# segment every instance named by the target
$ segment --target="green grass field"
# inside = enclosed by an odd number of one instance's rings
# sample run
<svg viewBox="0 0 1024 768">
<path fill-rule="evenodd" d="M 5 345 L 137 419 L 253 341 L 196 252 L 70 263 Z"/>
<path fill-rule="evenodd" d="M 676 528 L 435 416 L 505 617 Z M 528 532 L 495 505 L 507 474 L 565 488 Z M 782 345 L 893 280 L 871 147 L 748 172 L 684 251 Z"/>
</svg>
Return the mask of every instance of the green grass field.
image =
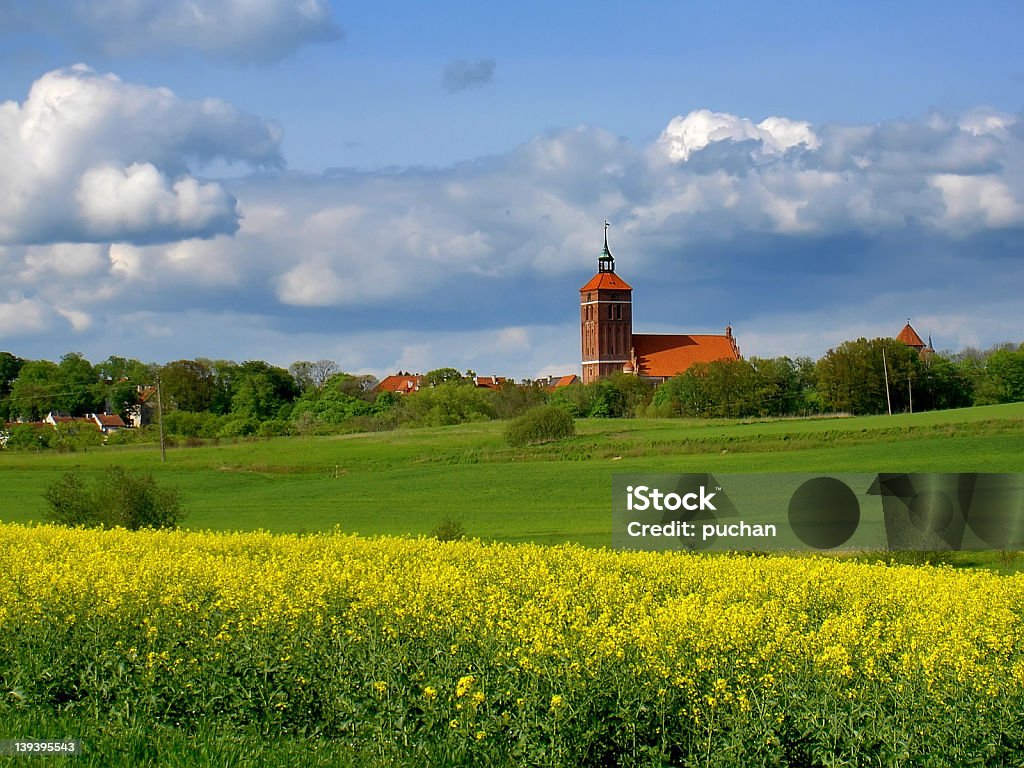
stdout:
<svg viewBox="0 0 1024 768">
<path fill-rule="evenodd" d="M 340 579 L 318 565 L 324 555 L 319 537 L 270 537 L 249 551 L 205 559 L 201 551 L 168 547 L 163 534 L 8 528 L 4 592 L 14 606 L 7 615 L 0 738 L 81 738 L 86 753 L 70 761 L 84 766 L 586 764 L 552 751 L 546 729 L 574 727 L 562 735 L 559 750 L 581 749 L 596 733 L 632 734 L 630 765 L 683 764 L 683 755 L 706 754 L 710 764 L 752 743 L 777 748 L 778 759 L 763 764 L 811 764 L 809 738 L 846 739 L 848 764 L 1020 764 L 1020 701 L 981 686 L 979 673 L 1009 681 L 1010 691 L 1021 676 L 1018 579 L 971 571 L 862 565 L 811 558 L 699 557 L 687 568 L 660 568 L 651 557 L 651 575 L 645 581 L 638 565 L 647 553 L 616 553 L 587 548 L 482 547 L 475 543 L 349 539 L 350 546 L 373 549 Z M 770 421 L 582 420 L 574 439 L 523 450 L 509 449 L 501 422 L 319 438 L 277 438 L 168 449 L 165 464 L 156 445 L 107 447 L 69 453 L 0 451 L 0 522 L 25 523 L 45 519 L 44 489 L 65 472 L 99 473 L 114 463 L 181 489 L 189 529 L 310 533 L 335 529 L 367 535 L 428 535 L 446 517 L 458 519 L 470 537 L 504 542 L 562 543 L 570 540 L 593 548 L 611 544 L 613 473 L 710 473 L 1024 472 L 1024 403 L 912 415 Z M 529 636 L 508 646 L 518 652 L 549 636 L 584 636 L 570 621 L 614 621 L 623 633 L 639 632 L 620 673 L 613 657 L 592 680 L 555 655 L 541 672 L 521 671 L 508 654 L 481 654 L 480 638 L 494 629 L 497 647 L 510 629 L 526 626 Z M 651 636 L 667 638 L 680 686 L 696 680 L 693 697 L 666 709 L 659 688 L 666 678 L 637 677 L 636 650 L 658 651 L 644 633 L 656 616 L 666 620 Z M 502 708 L 525 713 L 519 741 L 502 736 L 500 749 L 537 741 L 537 760 L 477 761 L 489 733 L 513 734 Z M 329 673 L 310 701 L 350 706 L 325 731 L 297 697 L 293 709 L 269 706 L 275 692 L 298 696 Z M 1008 574 L 1024 566 L 1015 553 L 961 552 L 944 561 Z M 422 624 L 435 634 L 420 636 L 390 625 L 405 598 L 423 605 Z M 679 738 L 673 759 L 655 760 L 653 748 L 664 739 L 668 711 L 674 738 L 701 711 L 699 736 Z M 493 718 L 472 725 L 458 689 L 466 679 L 487 681 L 479 712 Z M 778 690 L 766 697 L 763 679 L 741 666 L 768 659 L 780 669 L 817 647 L 788 673 L 770 668 Z M 757 706 L 714 709 L 719 685 L 750 693 Z M 876 676 L 919 648 L 922 665 L 891 680 Z M 225 691 L 240 691 L 258 715 L 235 721 Z M 274 605 L 273 627 L 227 605 Z M 349 608 L 380 604 L 379 624 L 354 624 Z M 428 682 L 447 709 L 423 726 Z M 303 590 L 321 578 L 336 603 L 315 602 Z M 536 611 L 536 622 L 524 625 L 524 606 L 500 620 L 512 595 Z M 387 555 L 388 548 L 424 547 L 418 572 L 407 555 Z M 366 636 L 333 641 L 330 627 L 360 627 Z M 281 606 L 313 611 L 316 604 L 324 622 L 300 620 Z M 163 563 L 168 569 L 133 591 L 129 584 Z M 663 602 L 664 585 L 676 580 L 695 581 Z M 934 685 L 949 681 L 950 699 L 938 709 Z M 76 539 L 84 549 L 70 556 L 54 541 Z M 795 645 L 779 647 L 779 627 L 790 626 Z M 850 552 L 857 559 L 900 559 L 890 553 Z M 186 537 L 217 548 L 230 537 Z M 618 608 L 600 610 L 585 601 L 620 600 Z M 638 743 L 632 724 L 647 722 L 651 729 Z M 324 559 L 325 567 L 349 562 L 343 552 Z M 591 633 L 597 648 L 609 638 L 607 627 Z M 157 542 L 150 553 L 130 549 L 148 538 Z M 975 663 L 966 687 L 959 664 Z M 754 643 L 758 651 L 736 653 L 737 643 Z M 905 562 L 923 562 L 930 554 L 903 555 Z M 866 648 L 878 664 L 861 668 Z M 310 566 L 312 575 L 280 578 Z"/>
<path fill-rule="evenodd" d="M 451 427 L 315 438 L 279 438 L 169 449 L 164 464 L 155 445 L 95 449 L 66 454 L 0 452 L 0 520 L 7 522 L 41 521 L 46 509 L 40 493 L 66 470 L 97 472 L 112 464 L 152 472 L 159 482 L 180 488 L 188 514 L 184 526 L 192 529 L 309 532 L 335 529 L 362 534 L 427 534 L 445 517 L 457 518 L 470 536 L 510 542 L 609 544 L 611 475 L 616 472 L 670 473 L 675 472 L 755 473 L 772 472 L 1024 472 L 1024 403 L 908 415 L 755 421 L 591 420 L 580 421 L 575 439 L 519 451 L 507 447 L 502 436 L 505 423 L 489 422 Z"/>
</svg>

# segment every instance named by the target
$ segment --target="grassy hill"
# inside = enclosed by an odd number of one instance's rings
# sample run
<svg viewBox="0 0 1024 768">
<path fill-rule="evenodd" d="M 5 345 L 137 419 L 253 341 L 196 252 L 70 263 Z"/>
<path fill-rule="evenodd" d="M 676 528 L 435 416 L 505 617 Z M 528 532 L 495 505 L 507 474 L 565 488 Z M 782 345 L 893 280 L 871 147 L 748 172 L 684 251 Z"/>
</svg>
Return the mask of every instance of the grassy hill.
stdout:
<svg viewBox="0 0 1024 768">
<path fill-rule="evenodd" d="M 179 486 L 189 514 L 184 526 L 195 529 L 306 532 L 340 529 L 365 535 L 429 533 L 445 516 L 459 519 L 470 536 L 503 541 L 609 543 L 612 472 L 963 472 L 1024 472 L 1024 403 L 939 412 L 866 417 L 749 421 L 589 420 L 578 422 L 578 436 L 560 443 L 523 450 L 508 448 L 503 439 L 504 422 L 488 422 L 451 427 L 315 438 L 280 438 L 170 449 L 162 465 L 156 445 L 104 448 L 67 454 L 0 452 L 0 522 L 25 522 L 43 519 L 42 489 L 75 466 L 88 474 L 113 464 L 152 472 L 159 482 Z"/>
</svg>

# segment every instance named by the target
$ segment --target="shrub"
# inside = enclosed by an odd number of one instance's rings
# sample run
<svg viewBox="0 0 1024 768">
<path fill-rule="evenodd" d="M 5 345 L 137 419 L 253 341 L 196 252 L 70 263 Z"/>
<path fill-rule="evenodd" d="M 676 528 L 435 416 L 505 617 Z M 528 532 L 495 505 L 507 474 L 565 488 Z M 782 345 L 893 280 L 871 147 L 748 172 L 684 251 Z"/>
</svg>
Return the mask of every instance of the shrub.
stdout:
<svg viewBox="0 0 1024 768">
<path fill-rule="evenodd" d="M 48 518 L 54 522 L 66 525 L 109 528 L 122 527 L 132 530 L 143 528 L 175 528 L 185 514 L 181 506 L 177 489 L 158 487 L 150 474 L 134 475 L 120 467 L 109 467 L 93 484 L 87 484 L 77 471 L 67 473 L 43 493 L 49 505 Z"/>
<path fill-rule="evenodd" d="M 511 422 L 504 435 L 510 446 L 516 447 L 553 441 L 575 435 L 575 421 L 566 410 L 553 405 L 542 405 L 531 409 Z"/>
<path fill-rule="evenodd" d="M 445 516 L 434 528 L 431 532 L 431 536 L 440 541 L 451 541 L 462 540 L 466 538 L 466 532 L 461 520 L 451 516 Z"/>
</svg>

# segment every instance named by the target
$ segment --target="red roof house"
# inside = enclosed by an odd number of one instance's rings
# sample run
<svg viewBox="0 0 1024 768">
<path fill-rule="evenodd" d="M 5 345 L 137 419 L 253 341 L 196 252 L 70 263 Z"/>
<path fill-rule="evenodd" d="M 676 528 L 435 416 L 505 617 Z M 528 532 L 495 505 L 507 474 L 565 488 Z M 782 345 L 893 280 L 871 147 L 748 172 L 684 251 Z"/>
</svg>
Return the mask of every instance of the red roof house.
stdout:
<svg viewBox="0 0 1024 768">
<path fill-rule="evenodd" d="M 419 374 L 410 374 L 406 372 L 400 372 L 396 374 L 388 376 L 381 380 L 375 388 L 377 392 L 391 392 L 403 395 L 418 391 L 423 377 Z"/>
</svg>

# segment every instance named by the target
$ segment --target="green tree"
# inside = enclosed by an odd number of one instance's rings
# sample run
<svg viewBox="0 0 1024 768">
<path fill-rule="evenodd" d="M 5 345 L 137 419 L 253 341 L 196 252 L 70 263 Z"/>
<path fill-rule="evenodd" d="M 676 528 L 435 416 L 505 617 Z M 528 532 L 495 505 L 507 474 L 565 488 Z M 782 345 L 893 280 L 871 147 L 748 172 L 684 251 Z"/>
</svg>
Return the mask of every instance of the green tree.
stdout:
<svg viewBox="0 0 1024 768">
<path fill-rule="evenodd" d="M 322 359 L 317 361 L 296 361 L 289 366 L 288 371 L 295 380 L 301 391 L 306 391 L 313 388 L 321 389 L 329 379 L 339 372 L 338 364 L 333 360 Z"/>
<path fill-rule="evenodd" d="M 104 409 L 120 415 L 125 418 L 129 410 L 139 402 L 140 388 L 152 384 L 155 379 L 154 367 L 133 359 L 128 359 L 116 356 L 111 356 L 95 365 L 95 371 L 100 381 L 100 388 L 104 401 Z"/>
<path fill-rule="evenodd" d="M 57 367 L 57 383 L 60 390 L 57 396 L 57 410 L 76 416 L 102 410 L 103 395 L 98 375 L 93 365 L 79 353 L 68 353 L 63 356 Z"/>
<path fill-rule="evenodd" d="M 422 378 L 420 386 L 421 389 L 437 386 L 444 383 L 463 381 L 463 376 L 456 368 L 447 367 L 429 371 Z"/>
<path fill-rule="evenodd" d="M 590 385 L 585 385 L 577 381 L 569 385 L 558 388 L 550 396 L 549 403 L 563 409 L 574 418 L 581 418 L 589 416 L 594 407 L 597 391 Z"/>
<path fill-rule="evenodd" d="M 9 397 L 14 383 L 25 360 L 7 352 L 0 352 L 0 421 L 8 420 L 13 416 Z"/>
<path fill-rule="evenodd" d="M 300 393 L 299 386 L 288 371 L 271 365 L 263 361 L 247 361 L 236 367 L 233 376 L 231 407 L 232 415 L 259 421 L 265 421 L 282 415 L 282 409 L 298 397 Z"/>
<path fill-rule="evenodd" d="M 305 419 L 311 419 L 315 423 L 330 424 L 335 425 L 340 424 L 356 416 L 369 415 L 380 411 L 379 407 L 369 399 L 360 377 L 341 373 L 331 376 L 322 388 L 311 387 L 305 391 L 292 407 L 292 420 L 306 424 Z"/>
<path fill-rule="evenodd" d="M 936 354 L 923 362 L 912 393 L 914 411 L 967 407 L 973 403 L 973 382 L 967 371 L 946 357 Z"/>
<path fill-rule="evenodd" d="M 24 362 L 20 369 L 17 377 L 12 384 L 9 399 L 11 415 L 33 421 L 39 421 L 51 411 L 59 409 L 61 385 L 59 380 L 58 367 L 55 363 L 45 360 L 33 360 Z"/>
<path fill-rule="evenodd" d="M 689 417 L 711 416 L 711 404 L 703 368 L 691 367 L 690 369 L 665 381 L 659 386 L 654 395 L 653 404 L 660 409 L 668 408 L 672 414 Z"/>
<path fill-rule="evenodd" d="M 241 366 L 233 361 L 220 359 L 214 360 L 203 358 L 197 360 L 209 368 L 212 376 L 212 392 L 210 405 L 208 410 L 213 413 L 222 415 L 230 413 L 233 407 L 233 400 Z"/>
<path fill-rule="evenodd" d="M 428 426 L 438 426 L 458 424 L 469 421 L 478 421 L 496 418 L 490 390 L 478 388 L 473 382 L 460 379 L 443 382 L 432 387 L 422 388 L 417 392 L 404 396 L 401 401 L 401 417 L 405 421 Z"/>
<path fill-rule="evenodd" d="M 1024 351 L 1005 349 L 998 349 L 990 354 L 985 361 L 985 378 L 998 403 L 1024 401 Z"/>
<path fill-rule="evenodd" d="M 175 528 L 185 515 L 176 489 L 157 486 L 151 475 L 135 475 L 120 467 L 112 466 L 91 483 L 87 483 L 78 471 L 66 473 L 42 494 L 49 507 L 48 516 L 50 520 L 63 525 L 97 527 L 122 527 L 134 530 L 142 528 Z"/>
<path fill-rule="evenodd" d="M 185 411 L 195 412 L 208 411 L 213 402 L 216 383 L 210 366 L 198 360 L 180 360 L 165 364 L 159 371 L 164 408 L 168 409 L 173 406 Z"/>
<path fill-rule="evenodd" d="M 913 387 L 919 380 L 923 364 L 916 350 L 895 339 L 879 338 L 869 340 L 862 338 L 855 341 L 849 341 L 830 351 L 817 363 L 818 391 L 822 405 L 832 410 L 858 414 L 883 413 L 888 409 L 886 380 L 893 413 L 909 409 L 909 400 Z"/>
<path fill-rule="evenodd" d="M 501 419 L 509 419 L 520 415 L 532 408 L 545 403 L 547 399 L 547 393 L 538 383 L 517 385 L 512 382 L 506 381 L 492 394 L 492 401 L 496 416 Z"/>
</svg>

